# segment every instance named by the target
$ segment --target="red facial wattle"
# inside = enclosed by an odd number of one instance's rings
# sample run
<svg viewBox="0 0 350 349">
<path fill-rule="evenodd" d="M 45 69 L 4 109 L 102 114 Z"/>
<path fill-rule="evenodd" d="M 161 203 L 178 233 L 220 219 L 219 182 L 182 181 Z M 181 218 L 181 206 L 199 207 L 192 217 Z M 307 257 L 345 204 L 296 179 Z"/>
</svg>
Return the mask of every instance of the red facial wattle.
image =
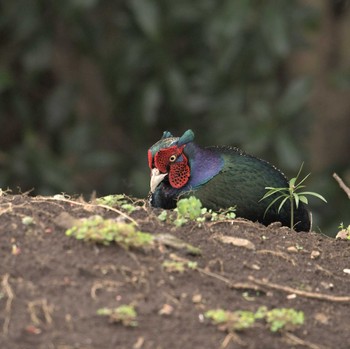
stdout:
<svg viewBox="0 0 350 349">
<path fill-rule="evenodd" d="M 169 181 L 172 187 L 177 188 L 182 188 L 188 182 L 190 175 L 190 170 L 187 159 L 184 155 L 183 157 L 183 161 L 172 164 L 170 168 L 169 177 Z"/>
<path fill-rule="evenodd" d="M 179 147 L 177 146 L 173 146 L 160 150 L 155 154 L 154 159 L 154 166 L 162 173 L 168 173 L 169 183 L 174 188 L 182 188 L 188 182 L 190 175 L 190 168 L 188 164 L 188 160 L 186 156 L 183 152 L 185 145 Z M 153 165 L 153 160 L 151 152 L 149 150 L 148 156 L 148 160 L 151 170 Z M 172 156 L 176 156 L 174 161 L 170 160 Z"/>
</svg>

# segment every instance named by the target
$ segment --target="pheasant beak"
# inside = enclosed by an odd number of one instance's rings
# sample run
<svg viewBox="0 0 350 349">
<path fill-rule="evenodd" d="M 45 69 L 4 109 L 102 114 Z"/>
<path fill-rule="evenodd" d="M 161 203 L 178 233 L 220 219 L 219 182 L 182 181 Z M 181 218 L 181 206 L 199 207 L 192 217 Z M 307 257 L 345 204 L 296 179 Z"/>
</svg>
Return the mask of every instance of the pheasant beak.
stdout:
<svg viewBox="0 0 350 349">
<path fill-rule="evenodd" d="M 151 171 L 151 176 L 150 185 L 151 193 L 154 193 L 157 187 L 161 182 L 167 174 L 167 173 L 164 174 L 160 173 L 160 172 L 157 168 L 153 168 Z"/>
</svg>

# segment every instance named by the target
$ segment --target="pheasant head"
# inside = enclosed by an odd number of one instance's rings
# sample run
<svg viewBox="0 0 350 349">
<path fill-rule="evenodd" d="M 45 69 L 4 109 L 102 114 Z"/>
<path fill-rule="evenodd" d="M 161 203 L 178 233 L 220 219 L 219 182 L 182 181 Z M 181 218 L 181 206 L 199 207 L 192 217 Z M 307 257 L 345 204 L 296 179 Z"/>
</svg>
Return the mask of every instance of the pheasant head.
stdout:
<svg viewBox="0 0 350 349">
<path fill-rule="evenodd" d="M 170 132 L 166 131 L 163 134 L 162 138 L 148 150 L 148 161 L 151 172 L 151 178 L 150 185 L 151 191 L 153 194 L 158 185 L 167 177 L 171 187 L 179 189 L 185 186 L 189 180 L 191 173 L 189 161 L 188 157 L 184 151 L 188 143 L 192 142 L 194 139 L 194 134 L 191 130 L 187 130 L 181 137 L 174 137 Z"/>
</svg>

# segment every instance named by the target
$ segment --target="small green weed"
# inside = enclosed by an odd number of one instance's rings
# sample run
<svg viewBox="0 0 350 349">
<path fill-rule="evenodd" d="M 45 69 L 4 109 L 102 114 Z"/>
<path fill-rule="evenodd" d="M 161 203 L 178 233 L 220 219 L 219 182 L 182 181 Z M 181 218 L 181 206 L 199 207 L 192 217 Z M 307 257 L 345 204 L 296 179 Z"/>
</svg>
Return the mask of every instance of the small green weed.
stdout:
<svg viewBox="0 0 350 349">
<path fill-rule="evenodd" d="M 194 220 L 201 216 L 202 212 L 202 205 L 201 201 L 193 196 L 192 196 L 188 198 L 180 199 L 177 203 L 177 208 L 175 209 L 179 216 L 186 218 L 190 220 Z"/>
<path fill-rule="evenodd" d="M 207 311 L 204 315 L 206 318 L 211 319 L 213 324 L 218 325 L 220 330 L 228 331 L 229 332 L 236 331 L 240 331 L 248 328 L 253 326 L 255 322 L 255 313 L 248 311 L 242 311 L 240 310 L 232 312 L 221 309 L 211 310 Z"/>
<path fill-rule="evenodd" d="M 304 247 L 300 245 L 297 243 L 296 242 L 295 246 L 298 251 L 301 251 L 305 248 Z"/>
<path fill-rule="evenodd" d="M 340 230 L 337 235 L 337 236 L 342 234 L 343 236 L 344 234 L 344 238 L 341 239 L 343 239 L 350 240 L 350 226 L 349 224 L 346 228 L 345 226 L 342 222 L 338 227 Z"/>
<path fill-rule="evenodd" d="M 148 233 L 137 231 L 134 225 L 130 223 L 121 222 L 117 222 L 111 219 L 104 219 L 100 216 L 94 216 L 82 219 L 74 226 L 66 231 L 66 236 L 72 236 L 79 240 L 89 241 L 106 245 L 108 245 L 113 242 L 126 249 L 133 248 L 144 248 L 153 247 L 154 240 L 154 236 Z"/>
<path fill-rule="evenodd" d="M 30 216 L 26 216 L 22 218 L 22 224 L 26 225 L 27 226 L 34 225 L 35 223 L 34 218 Z"/>
<path fill-rule="evenodd" d="M 203 208 L 200 200 L 193 196 L 188 198 L 180 199 L 177 203 L 177 207 L 173 210 L 176 214 L 176 218 L 172 218 L 174 217 L 166 211 L 162 211 L 157 218 L 162 221 L 167 221 L 168 219 L 174 223 L 178 228 L 189 221 L 195 221 L 201 223 L 207 220 L 213 221 L 233 219 L 236 217 L 235 208 L 233 207 L 217 212 Z"/>
<path fill-rule="evenodd" d="M 265 211 L 265 215 L 272 206 L 279 201 L 281 201 L 278 210 L 278 214 L 282 208 L 289 199 L 290 204 L 291 216 L 290 227 L 293 228 L 294 226 L 294 202 L 297 209 L 299 206 L 299 202 L 306 204 L 308 204 L 308 200 L 307 196 L 312 196 L 316 197 L 325 202 L 327 202 L 325 198 L 321 195 L 317 193 L 308 191 L 299 191 L 306 186 L 301 184 L 310 176 L 310 173 L 298 182 L 299 177 L 303 168 L 303 164 L 302 164 L 296 177 L 292 178 L 289 182 L 289 187 L 274 188 L 276 187 L 264 187 L 267 191 L 260 201 L 264 200 L 271 196 L 277 194 L 281 194 L 273 199 L 266 209 Z"/>
<path fill-rule="evenodd" d="M 170 272 L 176 272 L 181 273 L 185 272 L 186 269 L 191 269 L 193 270 L 197 268 L 197 262 L 195 262 L 187 260 L 166 260 L 162 263 L 162 267 L 163 267 L 165 271 Z"/>
<path fill-rule="evenodd" d="M 133 305 L 122 305 L 120 306 L 112 309 L 108 308 L 102 308 L 97 310 L 97 314 L 103 316 L 108 316 L 111 322 L 116 323 L 120 323 L 125 326 L 132 327 L 136 327 L 138 324 L 136 319 L 137 317 L 137 313 Z"/>
<path fill-rule="evenodd" d="M 121 208 L 130 214 L 131 213 L 137 209 L 137 206 L 134 205 L 131 199 L 124 194 L 119 194 L 115 195 L 110 195 L 99 198 L 96 199 L 96 203 L 102 205 L 111 206 L 109 207 L 114 207 L 116 206 Z"/>
<path fill-rule="evenodd" d="M 239 310 L 232 312 L 221 309 L 211 310 L 208 311 L 203 315 L 207 318 L 211 320 L 214 325 L 218 325 L 220 330 L 229 331 L 239 331 L 253 327 L 257 320 L 265 320 L 270 327 L 270 331 L 275 332 L 284 330 L 288 331 L 292 331 L 300 326 L 304 324 L 304 313 L 301 311 L 297 311 L 293 309 L 283 308 L 275 308 L 269 311 L 264 305 L 255 312 Z"/>
<path fill-rule="evenodd" d="M 209 217 L 210 221 L 219 221 L 235 219 L 236 218 L 235 207 L 230 207 L 227 209 L 223 209 L 217 212 L 215 212 L 210 209 L 206 211 L 205 214 Z"/>
<path fill-rule="evenodd" d="M 167 211 L 163 210 L 158 216 L 158 218 L 159 220 L 164 222 L 166 221 L 168 216 Z"/>
<path fill-rule="evenodd" d="M 298 327 L 304 324 L 304 313 L 301 311 L 297 311 L 293 309 L 285 308 L 277 308 L 271 310 L 267 312 L 266 316 L 266 320 L 269 325 L 272 332 L 276 332 L 281 330 L 292 331 Z"/>
</svg>

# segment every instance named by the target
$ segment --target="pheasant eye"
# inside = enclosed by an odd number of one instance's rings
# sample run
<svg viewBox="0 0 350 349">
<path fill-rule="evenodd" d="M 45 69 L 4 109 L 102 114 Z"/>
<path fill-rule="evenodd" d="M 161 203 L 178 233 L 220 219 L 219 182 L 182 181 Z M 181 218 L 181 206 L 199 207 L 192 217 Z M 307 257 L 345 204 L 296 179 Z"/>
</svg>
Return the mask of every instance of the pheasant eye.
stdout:
<svg viewBox="0 0 350 349">
<path fill-rule="evenodd" d="M 177 158 L 176 155 L 171 155 L 169 159 L 170 162 L 174 162 Z"/>
</svg>

